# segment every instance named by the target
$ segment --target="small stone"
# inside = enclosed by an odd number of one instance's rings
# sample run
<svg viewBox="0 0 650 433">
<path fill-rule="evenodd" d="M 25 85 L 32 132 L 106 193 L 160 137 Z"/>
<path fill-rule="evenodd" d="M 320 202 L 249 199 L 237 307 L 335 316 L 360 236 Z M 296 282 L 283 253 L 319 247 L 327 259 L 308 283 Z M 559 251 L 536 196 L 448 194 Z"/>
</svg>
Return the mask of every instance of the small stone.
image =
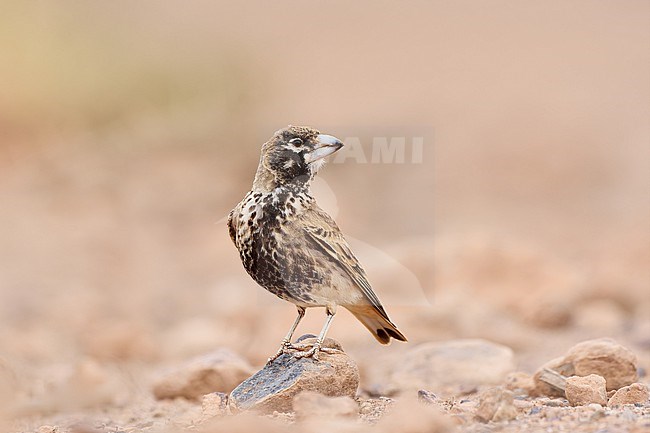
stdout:
<svg viewBox="0 0 650 433">
<path fill-rule="evenodd" d="M 573 406 L 581 406 L 595 403 L 605 406 L 607 401 L 605 386 L 606 383 L 604 378 L 594 374 L 586 376 L 572 376 L 566 379 L 566 396 L 569 402 Z"/>
<path fill-rule="evenodd" d="M 355 400 L 348 396 L 336 397 L 330 397 L 311 391 L 304 391 L 295 396 L 293 403 L 293 408 L 298 419 L 303 419 L 311 417 L 326 418 L 347 417 L 352 418 L 358 416 L 359 410 L 359 405 Z"/>
<path fill-rule="evenodd" d="M 37 430 L 37 433 L 56 433 L 58 432 L 58 428 L 54 426 L 46 425 L 42 425 L 44 426 L 40 426 Z"/>
<path fill-rule="evenodd" d="M 208 394 L 204 395 L 202 399 L 202 413 L 204 418 L 209 418 L 223 415 L 227 413 L 227 405 L 228 397 L 226 394 L 219 392 L 215 392 Z"/>
<path fill-rule="evenodd" d="M 293 401 L 295 396 L 304 391 L 313 391 L 331 397 L 349 396 L 355 397 L 359 382 L 359 371 L 357 366 L 351 358 L 339 349 L 334 353 L 320 352 L 318 361 L 311 358 L 296 358 L 291 354 L 284 354 L 244 381 L 232 391 L 229 397 L 229 407 L 234 412 L 249 410 L 254 410 L 266 413 L 279 412 L 291 412 L 293 408 Z M 323 347 L 340 348 L 340 344 L 328 338 L 324 342 Z M 305 345 L 313 344 L 314 340 L 304 340 Z"/>
<path fill-rule="evenodd" d="M 429 391 L 425 390 L 419 390 L 418 393 L 418 400 L 420 403 L 427 404 L 432 404 L 436 403 L 437 399 L 438 399 L 436 395 L 433 393 Z"/>
<path fill-rule="evenodd" d="M 535 406 L 531 408 L 529 412 L 529 415 L 535 415 L 539 414 L 542 410 L 542 408 L 538 406 Z"/>
<path fill-rule="evenodd" d="M 517 417 L 518 411 L 514 404 L 514 396 L 512 392 L 501 388 L 492 388 L 482 393 L 479 397 L 479 402 L 475 412 L 475 416 L 479 421 L 484 422 L 492 421 L 496 422 L 513 420 Z"/>
<path fill-rule="evenodd" d="M 229 350 L 223 349 L 194 359 L 182 366 L 164 375 L 154 383 L 153 392 L 157 399 L 165 399 L 181 397 L 189 399 L 200 399 L 203 395 L 213 392 L 229 392 L 253 372 L 252 367 L 243 359 Z"/>
<path fill-rule="evenodd" d="M 650 397 L 648 386 L 640 383 L 634 383 L 632 384 L 618 389 L 608 402 L 608 407 L 614 407 L 629 404 L 643 404 L 647 403 Z"/>
<path fill-rule="evenodd" d="M 502 383 L 508 373 L 512 371 L 514 367 L 513 353 L 510 348 L 484 340 L 475 339 L 449 341 L 440 343 L 425 343 L 415 347 L 404 354 L 403 360 L 394 367 L 391 376 L 391 381 L 397 389 L 404 390 L 434 389 L 449 385 L 456 386 L 475 387 L 481 385 L 494 385 Z"/>
<path fill-rule="evenodd" d="M 638 380 L 637 371 L 637 357 L 633 352 L 611 339 L 603 338 L 601 339 L 591 340 L 580 343 L 570 349 L 565 357 L 564 362 L 573 365 L 576 376 L 586 376 L 592 374 L 596 374 L 606 379 L 606 390 L 618 389 L 631 384 Z"/>
</svg>

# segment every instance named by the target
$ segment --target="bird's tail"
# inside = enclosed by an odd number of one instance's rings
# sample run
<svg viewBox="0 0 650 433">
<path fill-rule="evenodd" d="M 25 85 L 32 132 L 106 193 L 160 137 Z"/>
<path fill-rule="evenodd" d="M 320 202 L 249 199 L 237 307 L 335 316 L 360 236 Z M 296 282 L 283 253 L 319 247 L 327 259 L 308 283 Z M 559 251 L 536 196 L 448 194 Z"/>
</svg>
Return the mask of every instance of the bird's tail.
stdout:
<svg viewBox="0 0 650 433">
<path fill-rule="evenodd" d="M 389 319 L 380 313 L 374 306 L 368 305 L 362 306 L 345 306 L 372 334 L 381 344 L 389 344 L 391 336 L 397 340 L 407 342 L 406 338 Z"/>
</svg>

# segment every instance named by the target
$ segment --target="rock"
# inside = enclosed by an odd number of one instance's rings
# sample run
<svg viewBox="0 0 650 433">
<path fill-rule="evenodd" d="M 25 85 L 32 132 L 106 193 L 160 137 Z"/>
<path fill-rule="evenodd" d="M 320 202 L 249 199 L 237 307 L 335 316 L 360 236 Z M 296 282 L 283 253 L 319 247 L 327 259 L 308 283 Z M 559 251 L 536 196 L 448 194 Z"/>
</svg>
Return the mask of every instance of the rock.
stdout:
<svg viewBox="0 0 650 433">
<path fill-rule="evenodd" d="M 233 412 L 248 410 L 255 410 L 263 412 L 289 412 L 293 410 L 293 401 L 295 396 L 304 391 L 313 391 L 329 397 L 355 397 L 359 382 L 359 371 L 357 366 L 350 357 L 341 350 L 332 354 L 321 352 L 318 362 L 312 358 L 295 358 L 290 354 L 284 354 L 244 381 L 232 391 L 229 397 L 229 406 Z M 327 338 L 322 347 L 341 348 L 340 344 L 332 339 Z M 298 340 L 310 346 L 316 339 Z"/>
<path fill-rule="evenodd" d="M 475 416 L 479 421 L 486 422 L 492 421 L 496 422 L 513 420 L 517 417 L 518 413 L 517 409 L 514 404 L 514 394 L 510 391 L 499 388 L 492 388 L 482 393 L 479 397 L 479 402 L 475 412 Z"/>
<path fill-rule="evenodd" d="M 608 406 L 613 407 L 629 404 L 647 404 L 650 397 L 648 387 L 647 385 L 639 383 L 635 383 L 618 389 L 613 396 L 609 399 Z"/>
<path fill-rule="evenodd" d="M 312 417 L 323 418 L 348 417 L 357 417 L 359 412 L 359 405 L 355 400 L 348 396 L 334 397 L 329 397 L 313 391 L 303 391 L 294 397 L 293 404 L 293 408 L 298 419 L 303 419 Z"/>
<path fill-rule="evenodd" d="M 449 385 L 465 387 L 473 387 L 481 385 L 492 385 L 501 383 L 509 372 L 514 369 L 513 353 L 510 348 L 481 339 L 467 339 L 450 341 L 438 343 L 424 343 L 408 351 L 403 358 L 393 369 L 390 376 L 395 388 L 405 390 L 434 389 Z"/>
<path fill-rule="evenodd" d="M 217 416 L 225 415 L 227 413 L 227 409 L 228 395 L 220 392 L 215 392 L 208 394 L 204 395 L 202 399 L 202 414 L 204 418 L 211 418 Z"/>
<path fill-rule="evenodd" d="M 606 382 L 603 377 L 593 374 L 586 376 L 572 376 L 566 379 L 566 398 L 572 406 L 581 406 L 595 403 L 605 406 L 607 403 L 607 399 L 605 386 Z"/>
<path fill-rule="evenodd" d="M 554 372 L 556 377 L 581 376 L 596 374 L 605 378 L 608 392 L 633 383 L 638 379 L 637 370 L 637 359 L 633 352 L 610 339 L 597 339 L 579 343 L 569 350 L 565 356 L 551 360 L 538 369 L 534 376 L 535 388 L 531 395 L 540 396 L 551 396 L 560 397 L 564 396 L 564 384 L 559 381 L 549 381 L 552 377 L 547 370 Z"/>
<path fill-rule="evenodd" d="M 637 358 L 633 352 L 611 339 L 602 338 L 604 339 L 589 340 L 578 344 L 569 350 L 564 360 L 567 363 L 573 365 L 576 376 L 586 376 L 591 374 L 595 374 L 605 378 L 607 390 L 617 389 L 632 384 L 638 380 L 637 371 Z"/>
<path fill-rule="evenodd" d="M 248 362 L 226 349 L 222 349 L 194 359 L 182 366 L 164 375 L 156 381 L 153 387 L 154 396 L 158 399 L 162 399 L 182 397 L 189 399 L 197 399 L 206 394 L 213 392 L 229 392 L 250 375 L 254 371 Z"/>
</svg>

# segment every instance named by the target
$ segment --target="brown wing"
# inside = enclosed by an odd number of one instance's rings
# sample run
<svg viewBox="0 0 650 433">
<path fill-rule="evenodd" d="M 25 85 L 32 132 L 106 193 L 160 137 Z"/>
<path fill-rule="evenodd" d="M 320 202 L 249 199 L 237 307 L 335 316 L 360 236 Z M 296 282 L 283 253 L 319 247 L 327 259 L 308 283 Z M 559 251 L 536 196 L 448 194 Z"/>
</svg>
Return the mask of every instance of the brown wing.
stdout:
<svg viewBox="0 0 650 433">
<path fill-rule="evenodd" d="M 388 320 L 388 316 L 376 295 L 373 291 L 368 281 L 364 270 L 351 250 L 338 227 L 332 218 L 320 208 L 314 207 L 304 214 L 304 218 L 302 221 L 308 239 L 312 241 L 314 245 L 332 259 L 335 263 L 341 267 L 363 293 L 370 304 L 383 317 Z"/>
</svg>

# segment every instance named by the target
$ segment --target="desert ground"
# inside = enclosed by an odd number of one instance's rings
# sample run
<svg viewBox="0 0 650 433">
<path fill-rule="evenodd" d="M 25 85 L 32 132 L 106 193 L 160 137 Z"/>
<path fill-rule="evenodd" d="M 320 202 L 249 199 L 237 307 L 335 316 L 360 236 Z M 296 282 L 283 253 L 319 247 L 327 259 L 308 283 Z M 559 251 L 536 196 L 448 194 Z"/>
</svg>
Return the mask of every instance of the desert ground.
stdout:
<svg viewBox="0 0 650 433">
<path fill-rule="evenodd" d="M 644 391 L 650 383 L 650 61 L 650 3 L 643 1 L 504 2 L 335 2 L 315 5 L 307 2 L 114 2 L 64 2 L 50 3 L 9 2 L 0 7 L 0 299 L 0 431 L 51 433 L 315 431 L 496 432 L 650 432 L 650 403 Z M 345 140 L 347 152 L 325 166 L 314 185 L 314 196 L 340 225 L 390 316 L 410 341 L 382 346 L 345 310 L 338 312 L 328 335 L 343 348 L 321 363 L 345 361 L 359 382 L 334 397 L 304 392 L 288 408 L 238 411 L 230 391 L 244 379 L 263 368 L 293 321 L 296 308 L 259 288 L 244 271 L 226 230 L 226 215 L 250 188 L 262 143 L 286 124 L 309 125 Z M 317 334 L 326 318 L 322 309 L 311 309 L 295 335 Z M 382 139 L 404 138 L 404 156 L 372 157 Z M 538 380 L 544 366 L 568 379 L 563 392 Z"/>
</svg>

